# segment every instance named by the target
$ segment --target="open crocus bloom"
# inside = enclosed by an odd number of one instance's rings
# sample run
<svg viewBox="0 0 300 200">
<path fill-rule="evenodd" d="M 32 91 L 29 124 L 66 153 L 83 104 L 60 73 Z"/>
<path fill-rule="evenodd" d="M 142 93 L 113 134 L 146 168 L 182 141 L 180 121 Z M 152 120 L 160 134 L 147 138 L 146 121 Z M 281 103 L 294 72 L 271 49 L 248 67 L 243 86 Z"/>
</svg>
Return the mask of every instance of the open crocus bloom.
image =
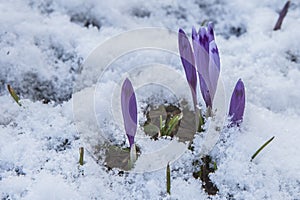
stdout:
<svg viewBox="0 0 300 200">
<path fill-rule="evenodd" d="M 236 85 L 232 94 L 231 100 L 230 102 L 229 115 L 231 118 L 231 124 L 234 125 L 238 125 L 242 122 L 244 113 L 245 105 L 245 91 L 244 84 L 240 78 L 236 84 Z"/>
</svg>

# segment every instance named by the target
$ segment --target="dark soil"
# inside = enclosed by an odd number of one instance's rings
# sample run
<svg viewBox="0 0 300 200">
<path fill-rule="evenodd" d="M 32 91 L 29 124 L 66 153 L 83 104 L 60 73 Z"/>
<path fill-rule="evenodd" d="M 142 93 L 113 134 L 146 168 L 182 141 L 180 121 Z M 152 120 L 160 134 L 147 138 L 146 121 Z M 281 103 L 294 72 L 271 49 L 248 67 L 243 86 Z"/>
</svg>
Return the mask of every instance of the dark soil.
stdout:
<svg viewBox="0 0 300 200">
<path fill-rule="evenodd" d="M 117 146 L 110 146 L 106 149 L 105 158 L 105 165 L 109 170 L 113 168 L 117 168 L 125 171 L 129 171 L 131 169 L 129 164 L 130 158 L 130 148 L 121 148 Z M 136 146 L 137 153 L 138 155 L 140 154 L 140 150 L 138 146 Z"/>
<path fill-rule="evenodd" d="M 209 177 L 210 172 L 211 173 L 214 173 L 216 169 L 212 161 L 210 156 L 206 156 L 202 158 L 201 159 L 202 163 L 200 166 L 200 170 L 198 171 L 193 173 L 194 178 L 198 179 L 200 178 L 202 182 L 202 186 L 205 191 L 210 195 L 216 195 L 218 191 L 218 189 L 212 182 Z M 196 165 L 200 162 L 194 162 L 195 166 Z"/>
<path fill-rule="evenodd" d="M 174 105 L 161 105 L 155 108 L 152 106 L 148 106 L 148 108 L 146 112 L 145 113 L 147 120 L 144 125 L 144 128 L 145 134 L 150 135 L 153 139 L 157 140 L 158 139 L 158 135 L 160 123 L 160 116 L 168 123 L 173 116 L 177 115 L 182 113 L 183 117 L 182 118 L 172 132 L 170 136 L 173 137 L 175 136 L 178 137 L 180 142 L 192 141 L 196 132 L 195 123 L 195 117 L 194 112 L 190 111 L 187 107 L 183 105 L 183 108 L 180 109 L 178 106 Z"/>
</svg>

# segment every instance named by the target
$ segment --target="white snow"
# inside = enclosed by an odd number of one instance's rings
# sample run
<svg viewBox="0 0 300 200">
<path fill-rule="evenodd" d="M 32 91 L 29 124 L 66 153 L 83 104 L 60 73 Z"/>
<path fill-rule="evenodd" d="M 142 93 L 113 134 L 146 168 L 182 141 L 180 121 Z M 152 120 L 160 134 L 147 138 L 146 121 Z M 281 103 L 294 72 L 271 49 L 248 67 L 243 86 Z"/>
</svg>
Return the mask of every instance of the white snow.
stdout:
<svg viewBox="0 0 300 200">
<path fill-rule="evenodd" d="M 216 0 L 212 1 L 190 0 L 185 2 L 172 0 L 162 1 L 136 1 L 48 0 L 44 1 L 30 0 L 0 1 L 0 141 L 0 199 L 208 199 L 300 199 L 300 133 L 300 2 L 293 1 L 280 31 L 272 31 L 284 2 L 268 0 Z M 120 175 L 118 169 L 107 170 L 102 160 L 95 162 L 94 145 L 108 143 L 127 148 L 128 142 L 123 128 L 119 102 L 120 88 L 125 77 L 129 76 L 136 91 L 138 101 L 139 121 L 144 122 L 143 110 L 149 101 L 158 105 L 166 100 L 176 103 L 183 98 L 191 102 L 191 97 L 179 57 L 170 51 L 177 52 L 177 37 L 171 34 L 182 27 L 190 36 L 192 26 L 198 28 L 205 19 L 215 22 L 215 32 L 221 60 L 221 78 L 219 85 L 217 107 L 226 114 L 230 97 L 237 79 L 242 78 L 246 89 L 246 108 L 243 122 L 240 128 L 223 128 L 219 136 L 225 143 L 219 140 L 210 153 L 219 168 L 210 177 L 219 190 L 217 195 L 209 197 L 203 189 L 201 181 L 193 178 L 193 161 L 199 158 L 205 147 L 209 149 L 215 142 L 203 144 L 212 134 L 207 137 L 196 135 L 194 139 L 194 152 L 188 150 L 187 145 L 168 138 L 153 141 L 138 128 L 136 142 L 144 154 L 136 161 L 136 169 Z M 148 27 L 157 27 L 170 29 L 170 38 L 159 38 L 149 30 L 149 40 L 121 41 L 130 31 Z M 10 96 L 6 88 L 9 83 L 20 95 L 23 107 L 19 107 Z M 171 168 L 171 195 L 166 195 L 166 164 L 169 160 Z M 257 149 L 274 135 L 274 140 L 250 163 L 250 158 Z M 132 48 L 141 45 L 154 45 L 162 49 L 141 49 L 127 53 L 125 47 Z M 93 64 L 101 58 L 100 64 L 109 64 L 101 76 Z M 85 147 L 84 166 L 78 166 L 79 149 Z M 165 150 L 171 143 L 174 149 L 168 157 Z M 92 52 L 107 52 L 112 51 L 101 56 Z M 49 100 L 49 104 L 43 104 L 42 100 Z"/>
</svg>

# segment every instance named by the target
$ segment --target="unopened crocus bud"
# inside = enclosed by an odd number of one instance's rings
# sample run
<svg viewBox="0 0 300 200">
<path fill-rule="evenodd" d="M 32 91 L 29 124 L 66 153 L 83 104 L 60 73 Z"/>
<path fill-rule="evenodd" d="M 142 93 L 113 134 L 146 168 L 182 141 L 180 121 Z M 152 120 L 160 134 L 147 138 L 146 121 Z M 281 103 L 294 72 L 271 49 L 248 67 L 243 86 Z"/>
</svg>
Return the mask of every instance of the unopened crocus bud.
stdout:
<svg viewBox="0 0 300 200">
<path fill-rule="evenodd" d="M 244 84 L 240 78 L 236 84 L 236 85 L 232 94 L 231 100 L 230 102 L 229 115 L 231 118 L 231 124 L 235 125 L 239 125 L 242 122 L 244 113 L 245 105 L 245 91 Z"/>
<path fill-rule="evenodd" d="M 137 105 L 134 90 L 130 81 L 127 77 L 123 84 L 121 94 L 121 104 L 122 112 L 126 134 L 130 145 L 130 147 L 132 147 L 134 143 L 134 139 L 137 129 Z"/>
</svg>

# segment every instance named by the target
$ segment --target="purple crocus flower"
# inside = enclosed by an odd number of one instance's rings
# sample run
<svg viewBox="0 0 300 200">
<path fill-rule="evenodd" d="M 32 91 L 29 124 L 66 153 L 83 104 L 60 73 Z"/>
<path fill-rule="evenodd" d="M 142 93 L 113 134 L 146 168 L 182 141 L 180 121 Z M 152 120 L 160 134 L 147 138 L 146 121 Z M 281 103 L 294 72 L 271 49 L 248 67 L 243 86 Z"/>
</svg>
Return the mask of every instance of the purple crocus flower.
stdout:
<svg viewBox="0 0 300 200">
<path fill-rule="evenodd" d="M 216 92 L 217 86 L 220 70 L 220 61 L 218 49 L 214 39 L 213 23 L 209 23 L 207 28 L 201 26 L 197 34 L 197 32 L 193 26 L 192 31 L 192 36 L 194 53 L 200 84 L 201 92 L 206 105 L 206 107 L 212 107 L 212 103 Z"/>
<path fill-rule="evenodd" d="M 243 118 L 244 111 L 245 107 L 245 91 L 244 84 L 240 78 L 236 84 L 236 85 L 232 94 L 231 100 L 230 102 L 229 115 L 231 118 L 231 124 L 234 125 L 238 125 L 242 122 Z"/>
<path fill-rule="evenodd" d="M 122 112 L 124 123 L 126 134 L 128 138 L 130 146 L 131 148 L 134 143 L 134 138 L 136 133 L 137 127 L 137 105 L 134 90 L 130 81 L 127 77 L 123 84 L 121 94 L 121 102 Z"/>
<path fill-rule="evenodd" d="M 185 32 L 180 28 L 178 36 L 179 50 L 181 59 L 186 75 L 186 77 L 191 89 L 195 108 L 197 104 L 196 99 L 196 89 L 197 83 L 196 72 L 197 70 L 199 79 L 201 92 L 207 108 L 212 108 L 212 105 L 217 88 L 217 85 L 220 72 L 220 61 L 219 52 L 216 44 L 214 40 L 214 35 L 213 24 L 209 23 L 206 28 L 201 26 L 198 33 L 194 27 L 192 29 L 192 39 L 193 51 Z"/>
<path fill-rule="evenodd" d="M 189 84 L 192 94 L 193 101 L 194 105 L 195 108 L 197 104 L 197 94 L 196 90 L 197 84 L 197 75 L 195 65 L 195 61 L 192 49 L 188 38 L 185 33 L 182 29 L 179 29 L 178 38 L 179 51 L 183 67 L 184 67 L 185 72 L 187 81 Z"/>
</svg>

